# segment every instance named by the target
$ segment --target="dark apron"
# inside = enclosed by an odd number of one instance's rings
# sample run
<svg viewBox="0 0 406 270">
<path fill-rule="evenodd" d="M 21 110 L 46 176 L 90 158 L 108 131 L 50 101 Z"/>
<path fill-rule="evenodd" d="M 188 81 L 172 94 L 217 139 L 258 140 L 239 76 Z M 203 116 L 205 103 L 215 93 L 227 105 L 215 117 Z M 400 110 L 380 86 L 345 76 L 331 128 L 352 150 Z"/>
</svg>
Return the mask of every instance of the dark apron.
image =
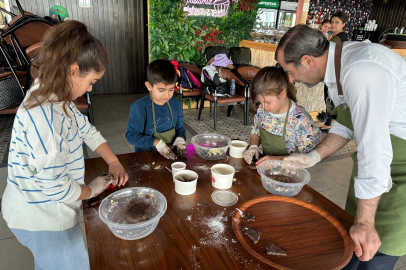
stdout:
<svg viewBox="0 0 406 270">
<path fill-rule="evenodd" d="M 172 111 L 170 106 L 169 102 L 167 102 L 171 116 L 172 120 L 172 125 L 173 125 L 172 129 L 169 130 L 164 132 L 157 132 L 156 127 L 155 112 L 154 107 L 154 103 L 151 96 L 152 108 L 153 116 L 154 132 L 154 136 L 155 138 L 163 141 L 168 145 L 172 145 L 173 142 L 176 135 L 176 131 L 174 123 Z"/>
<path fill-rule="evenodd" d="M 286 148 L 286 141 L 285 137 L 286 133 L 286 128 L 288 124 L 288 120 L 289 112 L 291 106 L 291 102 L 289 99 L 289 108 L 286 114 L 285 123 L 285 125 L 283 129 L 283 135 L 281 136 L 271 134 L 265 130 L 261 127 L 260 128 L 260 134 L 261 144 L 263 148 L 264 154 L 264 155 L 277 156 L 282 156 L 289 155 L 289 154 Z"/>
<path fill-rule="evenodd" d="M 382 194 L 377 210 L 375 218 L 375 227 L 379 235 L 382 244 L 378 250 L 382 253 L 393 256 L 403 256 L 406 252 L 406 159 L 406 141 L 398 137 L 390 135 L 393 153 L 393 159 L 391 165 L 392 189 L 387 193 Z M 355 217 L 357 208 L 357 200 L 354 187 L 355 179 L 358 173 L 358 166 L 357 154 L 355 151 L 351 156 L 354 162 L 345 210 Z M 350 110 L 346 104 L 342 104 L 334 108 L 330 107 L 331 103 L 326 105 L 336 117 L 336 121 L 345 126 L 353 131 Z M 339 95 L 343 97 L 342 87 L 340 82 L 340 78 L 342 43 L 337 43 L 335 54 L 335 66 L 337 85 Z"/>
</svg>

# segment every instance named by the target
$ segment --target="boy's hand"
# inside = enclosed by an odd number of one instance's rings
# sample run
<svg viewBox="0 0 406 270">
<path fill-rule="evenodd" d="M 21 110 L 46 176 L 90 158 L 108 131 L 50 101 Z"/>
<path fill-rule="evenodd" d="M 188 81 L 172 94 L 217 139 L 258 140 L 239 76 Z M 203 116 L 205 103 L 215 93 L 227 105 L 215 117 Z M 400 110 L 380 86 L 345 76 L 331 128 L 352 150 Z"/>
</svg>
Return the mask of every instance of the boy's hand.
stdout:
<svg viewBox="0 0 406 270">
<path fill-rule="evenodd" d="M 160 140 L 158 144 L 156 146 L 157 151 L 163 156 L 168 159 L 173 160 L 175 160 L 177 157 L 175 153 L 168 147 L 164 141 Z"/>
<path fill-rule="evenodd" d="M 186 144 L 185 140 L 181 137 L 177 137 L 175 140 L 173 145 L 171 149 L 175 149 L 175 151 L 179 157 L 183 159 L 186 158 Z"/>
<path fill-rule="evenodd" d="M 90 188 L 92 192 L 89 198 L 88 199 L 92 198 L 97 196 L 105 190 L 110 184 L 114 182 L 114 178 L 113 177 L 109 175 L 110 176 L 100 176 L 96 178 L 88 185 Z"/>
</svg>

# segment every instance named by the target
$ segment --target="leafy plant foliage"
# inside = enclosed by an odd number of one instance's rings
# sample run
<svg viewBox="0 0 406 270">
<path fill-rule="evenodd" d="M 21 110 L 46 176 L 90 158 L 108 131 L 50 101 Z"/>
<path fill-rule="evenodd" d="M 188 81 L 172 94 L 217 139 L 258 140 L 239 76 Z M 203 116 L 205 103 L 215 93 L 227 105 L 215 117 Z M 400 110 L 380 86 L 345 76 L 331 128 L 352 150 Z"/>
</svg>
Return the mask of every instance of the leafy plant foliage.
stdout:
<svg viewBox="0 0 406 270">
<path fill-rule="evenodd" d="M 231 47 L 238 46 L 241 40 L 250 38 L 249 33 L 252 28 L 257 16 L 257 5 L 260 0 L 240 0 L 236 3 L 231 1 L 228 15 L 222 18 L 208 17 L 188 17 L 186 12 L 183 12 L 182 7 L 184 0 L 150 0 L 150 21 L 149 26 L 150 46 L 151 60 L 162 58 L 163 59 L 176 60 L 180 62 L 191 62 L 200 65 L 204 65 L 204 49 L 209 46 L 222 46 Z"/>
</svg>

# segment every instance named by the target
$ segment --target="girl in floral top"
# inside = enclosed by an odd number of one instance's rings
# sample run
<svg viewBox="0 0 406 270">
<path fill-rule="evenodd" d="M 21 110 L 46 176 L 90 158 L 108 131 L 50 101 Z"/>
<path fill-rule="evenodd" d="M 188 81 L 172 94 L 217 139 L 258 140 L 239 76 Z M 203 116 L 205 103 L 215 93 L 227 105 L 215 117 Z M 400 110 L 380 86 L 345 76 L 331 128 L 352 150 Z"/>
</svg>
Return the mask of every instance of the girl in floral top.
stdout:
<svg viewBox="0 0 406 270">
<path fill-rule="evenodd" d="M 296 89 L 289 81 L 288 77 L 280 65 L 273 67 L 266 67 L 260 70 L 252 82 L 252 105 L 257 111 L 254 120 L 254 124 L 251 129 L 250 145 L 249 149 L 244 152 L 244 158 L 249 165 L 254 158 L 259 159 L 259 145 L 261 144 L 263 148 L 265 156 L 258 160 L 256 165 L 265 160 L 276 159 L 282 160 L 285 156 L 292 154 L 293 152 L 308 153 L 319 143 L 320 135 L 320 130 L 314 125 L 314 121 L 304 108 L 297 106 L 296 102 Z"/>
</svg>

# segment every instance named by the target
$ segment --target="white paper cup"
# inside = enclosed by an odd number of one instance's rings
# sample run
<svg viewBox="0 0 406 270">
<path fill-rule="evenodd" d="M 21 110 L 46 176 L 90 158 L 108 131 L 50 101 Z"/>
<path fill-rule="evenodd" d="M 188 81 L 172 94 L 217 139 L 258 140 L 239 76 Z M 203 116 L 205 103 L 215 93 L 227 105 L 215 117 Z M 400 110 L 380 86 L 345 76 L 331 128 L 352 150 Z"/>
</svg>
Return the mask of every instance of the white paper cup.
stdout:
<svg viewBox="0 0 406 270">
<path fill-rule="evenodd" d="M 179 171 L 187 169 L 186 168 L 186 164 L 182 162 L 175 162 L 171 164 L 171 168 L 173 177 L 174 177 L 175 173 Z"/>
<path fill-rule="evenodd" d="M 246 149 L 248 145 L 246 142 L 238 140 L 233 140 L 231 143 L 229 154 L 231 157 L 238 158 L 243 158 L 243 153 Z"/>
<path fill-rule="evenodd" d="M 174 174 L 174 178 L 173 180 L 175 184 L 175 192 L 181 195 L 188 195 L 193 194 L 196 190 L 198 176 L 196 172 L 189 170 L 183 170 L 179 171 Z M 177 176 L 183 176 L 193 178 L 194 180 L 186 182 L 177 180 Z"/>
<path fill-rule="evenodd" d="M 234 167 L 231 166 L 226 164 L 217 164 L 211 167 L 212 180 L 212 184 L 215 188 L 220 189 L 227 189 L 231 188 L 235 171 Z"/>
</svg>

